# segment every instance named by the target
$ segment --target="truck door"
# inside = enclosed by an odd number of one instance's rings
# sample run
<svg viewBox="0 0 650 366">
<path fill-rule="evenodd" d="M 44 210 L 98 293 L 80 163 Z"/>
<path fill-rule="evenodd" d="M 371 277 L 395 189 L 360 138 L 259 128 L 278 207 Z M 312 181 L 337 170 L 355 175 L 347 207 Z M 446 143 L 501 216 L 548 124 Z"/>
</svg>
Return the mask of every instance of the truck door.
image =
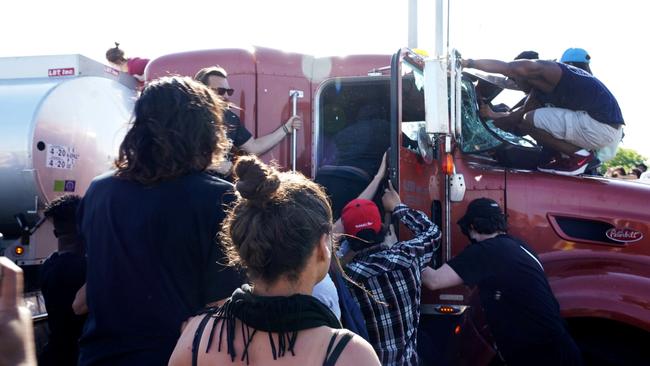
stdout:
<svg viewBox="0 0 650 366">
<path fill-rule="evenodd" d="M 400 194 L 402 201 L 410 207 L 420 210 L 428 214 L 437 225 L 442 228 L 442 190 L 443 186 L 440 174 L 440 165 L 438 157 L 439 153 L 431 148 L 421 150 L 417 140 L 425 133 L 425 115 L 423 73 L 420 56 L 401 50 L 393 59 L 391 74 L 391 107 L 390 111 L 391 121 L 391 146 L 389 158 L 389 176 L 394 187 Z M 405 231 L 399 235 L 408 235 Z"/>
<path fill-rule="evenodd" d="M 469 243 L 455 223 L 462 217 L 469 202 L 479 197 L 489 197 L 504 205 L 504 171 L 482 163 L 486 158 L 465 153 L 463 136 L 468 136 L 463 129 L 476 121 L 472 117 L 478 117 L 478 105 L 473 96 L 473 84 L 459 76 L 448 81 L 446 72 L 442 73 L 442 80 L 431 80 L 425 77 L 425 58 L 405 48 L 394 55 L 391 67 L 391 179 L 398 190 L 403 202 L 430 215 L 432 221 L 440 227 L 443 234 L 440 251 L 429 266 L 438 267 L 462 250 Z M 471 289 L 461 286 L 434 292 L 423 290 L 420 327 L 418 333 L 419 352 L 424 364 L 487 365 L 494 354 L 489 345 L 476 292 Z M 428 110 L 433 104 L 424 100 L 426 88 L 446 89 L 450 93 L 442 93 L 446 100 L 439 104 L 444 111 Z M 433 121 L 445 127 L 431 133 L 425 117 L 431 114 L 439 120 Z M 464 194 L 458 195 L 453 185 L 464 177 Z M 402 229 L 400 240 L 408 234 Z"/>
</svg>

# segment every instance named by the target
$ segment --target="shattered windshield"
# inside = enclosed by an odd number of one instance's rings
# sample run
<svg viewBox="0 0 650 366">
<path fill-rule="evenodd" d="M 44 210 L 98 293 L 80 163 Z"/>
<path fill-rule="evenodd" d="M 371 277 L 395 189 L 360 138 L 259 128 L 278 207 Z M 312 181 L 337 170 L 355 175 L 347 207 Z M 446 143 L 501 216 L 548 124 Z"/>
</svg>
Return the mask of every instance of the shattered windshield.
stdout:
<svg viewBox="0 0 650 366">
<path fill-rule="evenodd" d="M 461 115 L 462 121 L 462 136 L 461 151 L 466 153 L 479 152 L 494 149 L 503 143 L 486 130 L 478 114 L 478 106 L 474 86 L 469 80 L 463 80 L 461 85 L 462 97 Z"/>
<path fill-rule="evenodd" d="M 462 96 L 462 105 L 461 109 L 462 121 L 462 136 L 461 151 L 468 153 L 476 153 L 495 149 L 505 142 L 524 147 L 531 148 L 536 146 L 526 139 L 500 129 L 493 125 L 493 121 L 489 120 L 484 123 L 480 119 L 479 114 L 477 98 L 474 85 L 471 81 L 464 79 L 461 84 Z"/>
</svg>

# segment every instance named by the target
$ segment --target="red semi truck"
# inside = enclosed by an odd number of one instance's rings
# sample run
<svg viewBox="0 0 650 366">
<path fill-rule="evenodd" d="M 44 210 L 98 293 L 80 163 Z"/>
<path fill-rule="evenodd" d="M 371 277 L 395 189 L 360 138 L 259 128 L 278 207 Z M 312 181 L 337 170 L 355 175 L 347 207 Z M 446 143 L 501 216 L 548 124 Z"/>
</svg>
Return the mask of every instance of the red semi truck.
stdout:
<svg viewBox="0 0 650 366">
<path fill-rule="evenodd" d="M 480 119 L 472 75 L 461 71 L 454 51 L 444 57 L 427 58 L 405 48 L 394 55 L 353 55 L 345 57 L 315 57 L 263 48 L 210 50 L 171 54 L 153 60 L 145 71 L 148 80 L 171 74 L 192 76 L 201 68 L 218 64 L 228 71 L 230 84 L 236 91 L 230 100 L 241 107 L 240 116 L 246 127 L 258 137 L 278 128 L 295 110 L 304 119 L 304 128 L 296 132 L 297 144 L 293 155 L 290 141 L 284 141 L 261 157 L 267 161 L 273 160 L 288 168 L 295 156 L 297 170 L 314 178 L 321 166 L 331 163 L 337 151 L 331 140 L 333 134 L 353 124 L 361 106 L 376 103 L 385 106 L 386 118 L 390 123 L 390 177 L 405 203 L 430 214 L 443 231 L 443 242 L 435 265 L 441 264 L 461 251 L 469 243 L 454 223 L 461 217 L 470 201 L 480 197 L 489 197 L 500 203 L 506 212 L 511 233 L 529 243 L 539 254 L 563 315 L 588 361 L 596 360 L 603 364 L 642 364 L 650 360 L 647 347 L 650 338 L 650 186 L 595 176 L 568 177 L 539 172 L 530 166 L 539 150 L 534 141 L 509 134 Z M 496 360 L 494 347 L 474 290 L 461 287 L 433 293 L 425 291 L 422 307 L 422 322 L 419 341 L 424 360 L 434 358 L 435 364 L 486 365 Z"/>
</svg>

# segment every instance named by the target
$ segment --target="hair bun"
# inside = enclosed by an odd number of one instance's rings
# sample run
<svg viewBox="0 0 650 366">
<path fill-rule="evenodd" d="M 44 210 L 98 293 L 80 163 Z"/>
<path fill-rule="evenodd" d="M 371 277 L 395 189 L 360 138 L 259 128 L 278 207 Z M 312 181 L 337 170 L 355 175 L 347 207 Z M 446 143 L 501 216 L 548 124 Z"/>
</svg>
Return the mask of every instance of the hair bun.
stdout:
<svg viewBox="0 0 650 366">
<path fill-rule="evenodd" d="M 254 156 L 240 157 L 234 167 L 234 173 L 236 181 L 236 190 L 245 198 L 249 200 L 260 201 L 266 201 L 277 190 L 280 185 L 280 180 L 277 171 L 273 168 L 268 166 Z"/>
</svg>

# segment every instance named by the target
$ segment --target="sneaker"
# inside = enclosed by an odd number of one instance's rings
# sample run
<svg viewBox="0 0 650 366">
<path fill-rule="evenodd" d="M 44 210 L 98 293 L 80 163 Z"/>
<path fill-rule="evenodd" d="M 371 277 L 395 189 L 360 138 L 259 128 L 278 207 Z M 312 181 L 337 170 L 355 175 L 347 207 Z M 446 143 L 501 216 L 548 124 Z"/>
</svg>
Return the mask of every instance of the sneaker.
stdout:
<svg viewBox="0 0 650 366">
<path fill-rule="evenodd" d="M 600 172 L 600 168 L 602 164 L 601 160 L 596 157 L 592 160 L 592 161 L 588 163 L 584 173 L 586 175 L 598 176 L 602 176 L 604 175 Z"/>
<path fill-rule="evenodd" d="M 569 157 L 558 157 L 546 164 L 538 166 L 539 171 L 564 175 L 570 175 L 570 176 L 582 174 L 584 173 L 589 163 L 595 159 L 594 152 L 590 152 L 585 156 L 574 154 Z"/>
<path fill-rule="evenodd" d="M 555 151 L 544 147 L 542 147 L 537 164 L 537 166 L 544 166 L 552 162 L 557 159 L 561 158 L 561 153 Z"/>
</svg>

